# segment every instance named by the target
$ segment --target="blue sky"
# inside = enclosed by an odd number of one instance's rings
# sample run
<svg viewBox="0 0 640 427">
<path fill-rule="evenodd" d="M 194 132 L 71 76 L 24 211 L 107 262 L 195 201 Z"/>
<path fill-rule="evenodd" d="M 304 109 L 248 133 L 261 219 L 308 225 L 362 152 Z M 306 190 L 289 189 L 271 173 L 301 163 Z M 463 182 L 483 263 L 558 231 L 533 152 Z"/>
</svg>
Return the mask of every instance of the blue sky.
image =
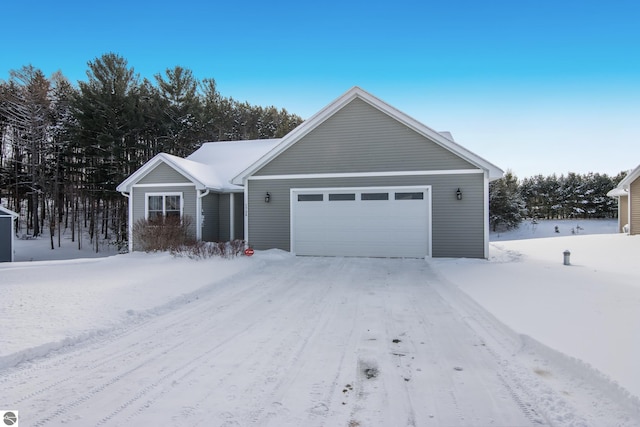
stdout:
<svg viewBox="0 0 640 427">
<path fill-rule="evenodd" d="M 511 169 L 520 179 L 535 174 L 598 172 L 612 174 L 640 165 L 640 4 L 636 0 L 498 1 L 351 1 L 295 2 L 211 1 L 153 2 L 113 0 L 101 3 L 25 0 L 2 5 L 0 79 L 7 80 L 10 70 L 31 64 L 49 75 L 58 69 L 73 82 L 86 79 L 87 62 L 111 51 L 123 56 L 141 77 L 150 78 L 177 65 L 190 69 L 198 79 L 214 78 L 222 95 L 259 105 L 274 105 L 307 118 L 356 84 L 432 128 L 451 131 L 459 143 L 506 170 Z"/>
</svg>

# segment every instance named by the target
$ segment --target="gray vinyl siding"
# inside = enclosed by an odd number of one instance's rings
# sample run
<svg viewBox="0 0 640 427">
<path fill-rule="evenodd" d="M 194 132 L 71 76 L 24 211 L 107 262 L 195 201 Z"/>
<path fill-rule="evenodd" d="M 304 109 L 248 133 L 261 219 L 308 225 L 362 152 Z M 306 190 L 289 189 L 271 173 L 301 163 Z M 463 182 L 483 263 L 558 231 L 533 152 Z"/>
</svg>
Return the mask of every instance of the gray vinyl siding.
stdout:
<svg viewBox="0 0 640 427">
<path fill-rule="evenodd" d="M 219 241 L 228 241 L 230 238 L 230 194 L 220 194 L 219 205 Z"/>
<path fill-rule="evenodd" d="M 177 186 L 166 185 L 165 186 L 142 187 L 132 186 L 131 201 L 133 204 L 133 226 L 139 220 L 145 218 L 145 193 L 173 193 L 171 192 L 181 193 L 183 198 L 183 216 L 190 217 L 191 223 L 191 232 L 194 237 L 196 236 L 196 207 L 197 193 L 194 185 L 190 186 L 181 185 Z M 134 240 L 134 250 L 138 250 L 135 246 L 135 237 Z"/>
<path fill-rule="evenodd" d="M 191 182 L 187 178 L 165 163 L 160 163 L 155 168 L 150 171 L 142 178 L 138 182 L 138 184 L 161 184 L 184 183 Z"/>
<path fill-rule="evenodd" d="M 257 250 L 276 248 L 290 251 L 290 188 L 348 187 L 365 187 L 431 185 L 432 194 L 432 257 L 460 257 L 485 258 L 484 189 L 484 173 L 468 174 L 411 176 L 302 179 L 250 180 L 248 185 L 249 221 L 249 244 Z M 455 192 L 459 187 L 464 195 L 461 201 L 456 200 Z M 264 196 L 267 191 L 271 196 L 270 203 L 264 203 Z"/>
<path fill-rule="evenodd" d="M 8 262 L 12 261 L 12 250 L 13 252 L 12 243 L 12 231 L 13 227 L 12 222 L 12 217 L 4 216 L 0 216 L 0 262 Z"/>
<path fill-rule="evenodd" d="M 274 175 L 289 174 L 371 172 L 385 171 L 477 169 L 477 167 L 436 143 L 428 139 L 360 99 L 355 99 L 258 171 L 254 175 Z"/>
<path fill-rule="evenodd" d="M 204 215 L 204 222 L 202 232 L 202 240 L 207 241 L 219 241 L 219 194 L 215 193 L 210 193 L 202 199 L 202 208 Z"/>
<path fill-rule="evenodd" d="M 234 238 L 244 240 L 244 193 L 236 193 L 234 197 Z"/>
</svg>

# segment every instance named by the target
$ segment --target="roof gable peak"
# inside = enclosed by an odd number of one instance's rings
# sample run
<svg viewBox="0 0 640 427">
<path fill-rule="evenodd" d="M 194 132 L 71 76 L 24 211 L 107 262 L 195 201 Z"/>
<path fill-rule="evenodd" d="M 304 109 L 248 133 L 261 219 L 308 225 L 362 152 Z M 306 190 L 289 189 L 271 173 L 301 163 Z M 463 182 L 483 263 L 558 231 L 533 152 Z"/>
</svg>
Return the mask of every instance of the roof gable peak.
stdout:
<svg viewBox="0 0 640 427">
<path fill-rule="evenodd" d="M 496 166 L 468 150 L 452 140 L 418 121 L 394 107 L 357 86 L 353 87 L 330 103 L 283 137 L 281 142 L 266 155 L 259 159 L 231 180 L 235 184 L 242 184 L 244 178 L 256 172 L 288 148 L 300 140 L 355 99 L 360 99 L 375 108 L 469 162 L 486 171 L 490 180 L 498 179 L 505 173 Z"/>
</svg>

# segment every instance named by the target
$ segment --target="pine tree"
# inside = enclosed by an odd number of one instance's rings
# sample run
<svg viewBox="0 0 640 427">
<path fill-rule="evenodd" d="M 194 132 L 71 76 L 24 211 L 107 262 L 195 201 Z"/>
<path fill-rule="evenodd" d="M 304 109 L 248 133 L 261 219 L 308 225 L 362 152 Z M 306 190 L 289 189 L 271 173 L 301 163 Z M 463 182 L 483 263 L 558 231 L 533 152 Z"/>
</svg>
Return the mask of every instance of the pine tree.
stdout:
<svg viewBox="0 0 640 427">
<path fill-rule="evenodd" d="M 136 155 L 140 130 L 136 108 L 138 104 L 139 80 L 133 69 L 128 67 L 126 59 L 110 52 L 89 63 L 88 82 L 79 82 L 79 94 L 74 100 L 75 115 L 78 127 L 75 138 L 75 143 L 80 154 L 84 185 L 83 189 L 88 202 L 90 236 L 94 241 L 98 251 L 98 227 L 108 236 L 107 223 L 97 224 L 101 213 L 103 218 L 113 216 L 126 219 L 126 207 L 122 197 L 115 190 L 116 186 L 132 172 L 130 158 Z M 120 240 L 126 237 L 121 235 L 116 238 Z"/>
<path fill-rule="evenodd" d="M 179 66 L 165 70 L 165 77 L 159 74 L 155 74 L 160 100 L 160 105 L 163 115 L 163 128 L 167 142 L 164 146 L 165 152 L 179 156 L 184 157 L 192 153 L 199 146 L 201 130 L 202 103 L 197 91 L 199 83 L 193 76 L 192 72 Z"/>
<path fill-rule="evenodd" d="M 524 204 L 520 192 L 517 177 L 511 171 L 507 171 L 501 179 L 491 182 L 489 186 L 489 205 L 490 225 L 492 230 L 496 231 L 500 229 L 511 229 L 517 227 L 522 220 L 522 215 Z"/>
</svg>

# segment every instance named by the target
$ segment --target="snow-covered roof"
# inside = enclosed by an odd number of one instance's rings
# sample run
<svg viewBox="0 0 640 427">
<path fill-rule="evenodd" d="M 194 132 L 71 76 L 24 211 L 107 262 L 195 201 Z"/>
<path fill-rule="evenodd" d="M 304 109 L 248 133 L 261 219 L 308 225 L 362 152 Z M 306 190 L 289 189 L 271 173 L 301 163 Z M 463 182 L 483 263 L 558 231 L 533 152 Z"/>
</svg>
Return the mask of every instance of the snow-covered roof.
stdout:
<svg viewBox="0 0 640 427">
<path fill-rule="evenodd" d="M 241 184 L 243 179 L 251 175 L 267 164 L 284 151 L 297 142 L 356 98 L 359 98 L 403 124 L 481 169 L 486 171 L 490 180 L 500 179 L 505 172 L 498 167 L 458 144 L 454 141 L 450 132 L 438 132 L 421 123 L 390 105 L 360 88 L 355 86 L 283 137 L 281 143 L 266 155 L 260 158 L 231 180 L 235 184 Z"/>
<path fill-rule="evenodd" d="M 200 148 L 186 158 L 187 161 L 197 162 L 205 165 L 214 171 L 223 186 L 222 190 L 235 190 L 243 188 L 237 185 L 231 184 L 231 180 L 239 173 L 275 147 L 282 139 L 272 139 L 247 140 L 239 141 L 211 142 L 203 144 Z"/>
<path fill-rule="evenodd" d="M 196 188 L 200 190 L 231 191 L 240 191 L 242 187 L 231 183 L 231 179 L 270 150 L 279 143 L 281 139 L 264 139 L 260 140 L 254 140 L 211 142 L 204 143 L 200 148 L 186 158 L 179 157 L 165 153 L 161 153 L 155 156 L 118 186 L 116 191 L 125 192 L 130 192 L 131 187 L 162 162 L 170 166 L 195 184 Z"/>
<path fill-rule="evenodd" d="M 611 197 L 615 197 L 624 196 L 628 195 L 628 190 L 618 187 L 616 187 L 608 192 L 607 195 L 607 196 Z"/>
<path fill-rule="evenodd" d="M 632 182 L 634 182 L 640 175 L 640 165 L 628 173 L 624 179 L 620 181 L 617 187 L 611 190 L 606 195 L 610 197 L 615 197 L 624 196 L 628 195 L 629 188 Z"/>
</svg>

